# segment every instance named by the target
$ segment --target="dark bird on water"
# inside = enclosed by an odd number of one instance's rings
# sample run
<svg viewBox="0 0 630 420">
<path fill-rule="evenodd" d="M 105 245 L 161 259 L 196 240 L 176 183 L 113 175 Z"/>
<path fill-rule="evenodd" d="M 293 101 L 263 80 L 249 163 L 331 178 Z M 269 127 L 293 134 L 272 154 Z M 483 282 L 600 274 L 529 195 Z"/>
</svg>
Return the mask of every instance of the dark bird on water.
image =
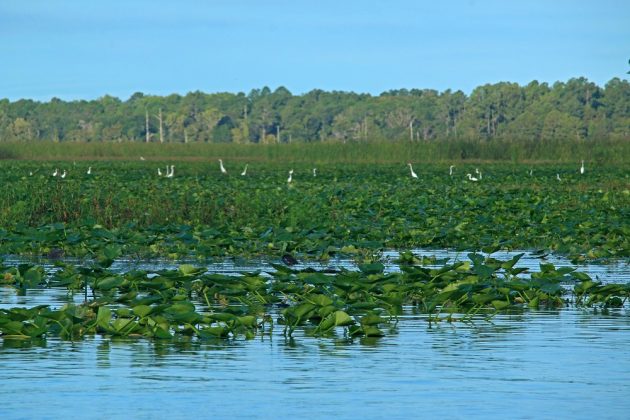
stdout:
<svg viewBox="0 0 630 420">
<path fill-rule="evenodd" d="M 63 249 L 56 248 L 52 248 L 47 254 L 47 258 L 52 259 L 58 259 L 63 257 L 64 255 L 65 254 Z"/>
<path fill-rule="evenodd" d="M 283 263 L 287 265 L 288 266 L 292 266 L 298 263 L 298 262 L 292 255 L 288 254 L 284 254 L 281 259 L 282 259 Z"/>
</svg>

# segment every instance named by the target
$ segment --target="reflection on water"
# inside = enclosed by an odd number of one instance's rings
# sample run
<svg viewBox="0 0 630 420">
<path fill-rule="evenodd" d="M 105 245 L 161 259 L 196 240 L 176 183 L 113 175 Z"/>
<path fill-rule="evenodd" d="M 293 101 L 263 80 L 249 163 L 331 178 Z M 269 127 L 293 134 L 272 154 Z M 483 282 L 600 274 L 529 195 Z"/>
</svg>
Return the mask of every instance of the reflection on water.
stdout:
<svg viewBox="0 0 630 420">
<path fill-rule="evenodd" d="M 98 336 L 72 343 L 54 338 L 30 342 L 3 340 L 0 355 L 3 377 L 0 407 L 1 418 L 56 418 L 80 414 L 82 418 L 124 418 L 259 417 L 370 418 L 393 417 L 626 418 L 630 405 L 630 318 L 624 309 L 604 316 L 573 309 L 558 311 L 528 311 L 520 314 L 496 316 L 491 323 L 481 322 L 475 325 L 443 324 L 429 328 L 425 317 L 409 315 L 383 338 L 354 342 L 343 337 L 317 339 L 298 334 L 292 339 L 285 339 L 278 328 L 271 336 L 239 341 L 173 342 L 103 338 Z"/>
<path fill-rule="evenodd" d="M 395 326 L 389 327 L 384 338 L 347 339 L 341 330 L 333 338 L 311 338 L 300 328 L 290 340 L 282 336 L 282 328 L 276 328 L 271 335 L 249 340 L 174 341 L 119 339 L 96 336 L 72 343 L 53 337 L 43 340 L 0 340 L 0 364 L 3 378 L 0 387 L 0 418 L 56 418 L 78 415 L 82 418 L 146 418 L 237 417 L 380 418 L 384 417 L 465 418 L 627 418 L 630 407 L 630 319 L 627 307 L 604 315 L 578 309 L 565 308 L 551 311 L 527 311 L 497 316 L 489 322 L 428 325 L 426 316 L 408 311 Z M 84 296 L 57 289 L 31 289 L 26 296 L 18 296 L 12 288 L 0 288 L 0 307 L 50 305 L 59 306 L 68 301 L 81 302 Z M 578 268 L 603 281 L 630 282 L 627 260 L 604 266 L 588 265 Z M 227 273 L 273 269 L 268 261 L 224 261 L 208 265 L 209 271 Z M 113 269 L 124 271 L 135 268 L 152 270 L 177 267 L 175 263 L 118 261 Z M 296 268 L 356 267 L 351 260 L 336 260 L 324 265 L 309 262 Z M 416 255 L 434 255 L 438 258 L 467 259 L 466 254 L 417 251 Z M 518 264 L 537 272 L 540 260 L 529 253 Z M 557 257 L 548 257 L 557 266 L 572 264 Z M 516 253 L 492 254 L 498 259 L 508 259 Z M 391 262 L 397 255 L 388 252 L 383 256 Z M 396 265 L 388 262 L 388 270 L 396 270 Z"/>
</svg>

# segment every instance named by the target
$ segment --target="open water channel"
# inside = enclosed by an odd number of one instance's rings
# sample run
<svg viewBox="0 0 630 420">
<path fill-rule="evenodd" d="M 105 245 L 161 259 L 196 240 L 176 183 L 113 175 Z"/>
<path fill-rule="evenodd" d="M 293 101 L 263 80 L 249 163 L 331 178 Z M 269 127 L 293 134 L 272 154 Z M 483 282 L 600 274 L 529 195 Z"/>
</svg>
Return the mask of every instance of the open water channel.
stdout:
<svg viewBox="0 0 630 420">
<path fill-rule="evenodd" d="M 480 321 L 474 324 L 445 324 L 429 327 L 425 316 L 409 312 L 382 339 L 310 338 L 297 329 L 292 339 L 285 338 L 280 327 L 269 336 L 248 340 L 227 340 L 182 342 L 136 339 L 115 339 L 98 336 L 74 342 L 54 338 L 26 341 L 0 339 L 0 419 L 65 418 L 303 418 L 630 418 L 630 310 L 622 307 L 603 314 L 584 309 L 564 308 L 552 311 L 529 310 L 517 315 L 498 315 L 490 322 Z M 0 307 L 32 306 L 44 303 L 59 307 L 69 299 L 65 291 L 44 288 L 18 297 L 12 289 L 0 289 Z M 600 266 L 591 265 L 578 268 L 603 281 L 628 283 L 628 261 Z M 272 268 L 264 262 L 222 262 L 208 265 L 210 271 L 224 273 Z M 536 268 L 540 259 L 527 254 L 519 264 Z M 123 270 L 152 264 L 121 262 L 115 268 Z M 465 254 L 451 255 L 429 252 L 438 257 L 465 258 Z M 572 264 L 553 256 L 556 266 Z M 352 262 L 337 261 L 330 264 L 351 267 Z M 512 254 L 492 255 L 505 260 Z"/>
</svg>

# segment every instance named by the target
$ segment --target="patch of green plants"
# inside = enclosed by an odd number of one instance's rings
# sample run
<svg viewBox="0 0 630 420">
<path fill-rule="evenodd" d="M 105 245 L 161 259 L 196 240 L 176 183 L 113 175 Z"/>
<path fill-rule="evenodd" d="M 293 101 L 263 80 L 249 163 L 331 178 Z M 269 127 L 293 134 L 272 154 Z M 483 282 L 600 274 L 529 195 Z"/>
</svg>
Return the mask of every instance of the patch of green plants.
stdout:
<svg viewBox="0 0 630 420">
<path fill-rule="evenodd" d="M 579 172 L 580 165 L 457 164 L 449 176 L 449 164 L 425 164 L 413 166 L 418 178 L 411 178 L 406 163 L 392 164 L 307 165 L 303 162 L 267 163 L 249 162 L 246 175 L 240 176 L 246 162 L 226 161 L 227 174 L 220 173 L 218 162 L 175 162 L 174 176 L 166 178 L 166 166 L 173 162 L 106 162 L 0 162 L 0 254 L 9 254 L 93 258 L 109 245 L 120 246 L 121 254 L 128 257 L 206 258 L 228 256 L 280 256 L 288 252 L 305 258 L 324 259 L 341 254 L 358 256 L 390 249 L 443 248 L 473 251 L 485 249 L 537 249 L 571 256 L 576 261 L 630 256 L 630 196 L 628 172 L 624 166 L 595 167 L 587 163 L 584 175 Z M 287 182 L 289 169 L 294 169 L 291 183 Z M 480 180 L 471 181 L 465 176 L 469 173 Z M 51 175 L 56 172 L 68 174 L 65 178 Z"/>
<path fill-rule="evenodd" d="M 630 284 L 602 284 L 571 268 L 557 268 L 551 264 L 541 264 L 540 271 L 527 276 L 526 269 L 515 267 L 522 254 L 504 261 L 474 253 L 469 254 L 469 261 L 443 265 L 433 268 L 407 261 L 401 263 L 399 272 L 387 273 L 380 262 L 361 264 L 358 271 L 341 270 L 335 271 L 297 270 L 277 264 L 269 274 L 258 271 L 231 275 L 208 273 L 205 268 L 184 264 L 173 270 L 114 272 L 109 267 L 120 250 L 112 246 L 89 265 L 76 265 L 59 262 L 55 274 L 45 275 L 41 267 L 26 264 L 18 267 L 2 266 L 2 285 L 23 294 L 35 288 L 62 288 L 85 297 L 83 304 L 67 304 L 59 308 L 42 305 L 31 308 L 0 309 L 0 331 L 4 339 L 27 339 L 52 335 L 72 340 L 96 334 L 108 336 L 171 339 L 186 337 L 198 339 L 248 339 L 271 333 L 276 326 L 282 326 L 284 336 L 292 336 L 298 328 L 306 334 L 321 337 L 342 334 L 347 337 L 379 337 L 404 320 L 405 313 L 423 314 L 428 324 L 462 322 L 469 323 L 489 321 L 497 314 L 543 308 L 560 308 L 571 305 L 602 310 L 623 307 L 630 297 Z"/>
</svg>

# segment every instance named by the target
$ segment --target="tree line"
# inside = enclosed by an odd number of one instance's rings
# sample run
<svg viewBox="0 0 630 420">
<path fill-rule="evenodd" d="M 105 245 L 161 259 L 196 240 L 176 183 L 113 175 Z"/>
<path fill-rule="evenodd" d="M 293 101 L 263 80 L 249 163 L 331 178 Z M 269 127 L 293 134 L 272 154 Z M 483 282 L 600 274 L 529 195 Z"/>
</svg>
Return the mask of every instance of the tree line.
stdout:
<svg viewBox="0 0 630 420">
<path fill-rule="evenodd" d="M 542 141 L 553 139 L 630 139 L 630 82 L 615 77 L 602 88 L 584 78 L 574 78 L 564 82 L 557 82 L 551 85 L 534 81 L 524 86 L 507 82 L 479 86 L 468 95 L 461 91 L 422 89 L 403 89 L 384 92 L 377 96 L 350 92 L 313 90 L 301 95 L 294 95 L 284 87 L 255 89 L 247 93 L 205 93 L 198 91 L 182 95 L 157 96 L 135 93 L 126 101 L 107 95 L 95 100 L 64 101 L 57 98 L 44 102 L 23 99 L 11 102 L 7 99 L 0 100 L 0 141 L 27 141 L 46 140 L 58 142 L 97 141 L 250 143 L 288 143 L 292 142 L 396 140 L 427 141 L 449 139 L 490 139 Z"/>
</svg>

